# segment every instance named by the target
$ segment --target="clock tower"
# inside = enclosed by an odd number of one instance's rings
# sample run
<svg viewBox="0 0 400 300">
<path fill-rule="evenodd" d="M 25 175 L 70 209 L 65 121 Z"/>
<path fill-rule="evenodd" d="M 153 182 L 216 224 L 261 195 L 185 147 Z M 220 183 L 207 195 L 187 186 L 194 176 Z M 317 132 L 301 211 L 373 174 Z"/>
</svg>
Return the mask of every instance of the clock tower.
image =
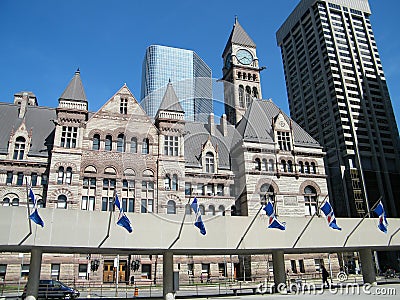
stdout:
<svg viewBox="0 0 400 300">
<path fill-rule="evenodd" d="M 253 98 L 261 99 L 260 74 L 260 70 L 256 50 L 256 45 L 250 37 L 239 23 L 236 16 L 233 28 L 222 55 L 224 65 L 223 68 L 223 79 L 226 83 L 224 85 L 225 111 L 229 122 L 235 125 L 239 122 L 250 104 Z M 228 82 L 233 84 L 232 86 Z"/>
</svg>

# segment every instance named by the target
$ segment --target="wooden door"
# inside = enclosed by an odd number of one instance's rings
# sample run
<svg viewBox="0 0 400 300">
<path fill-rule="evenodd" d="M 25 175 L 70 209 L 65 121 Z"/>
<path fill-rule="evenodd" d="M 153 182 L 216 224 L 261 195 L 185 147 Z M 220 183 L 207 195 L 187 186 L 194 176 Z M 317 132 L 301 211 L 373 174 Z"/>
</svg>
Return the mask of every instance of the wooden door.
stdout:
<svg viewBox="0 0 400 300">
<path fill-rule="evenodd" d="M 106 261 L 104 262 L 103 275 L 103 282 L 107 283 L 110 282 L 114 282 L 114 272 L 113 261 Z"/>
</svg>

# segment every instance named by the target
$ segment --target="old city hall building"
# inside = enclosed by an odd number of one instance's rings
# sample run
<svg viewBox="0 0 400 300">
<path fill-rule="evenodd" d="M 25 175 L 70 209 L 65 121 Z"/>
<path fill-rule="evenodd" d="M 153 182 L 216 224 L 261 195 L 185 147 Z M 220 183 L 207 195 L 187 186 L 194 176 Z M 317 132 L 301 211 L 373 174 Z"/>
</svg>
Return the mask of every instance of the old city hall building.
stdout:
<svg viewBox="0 0 400 300">
<path fill-rule="evenodd" d="M 226 112 L 217 125 L 211 113 L 206 124 L 186 120 L 172 83 L 168 84 L 154 120 L 146 114 L 127 86 L 123 85 L 98 111 L 90 113 L 79 70 L 75 74 L 60 97 L 56 108 L 42 107 L 32 92 L 15 93 L 13 103 L 0 102 L 0 210 L 11 206 L 27 206 L 26 182 L 31 185 L 42 209 L 104 211 L 104 217 L 108 217 L 107 211 L 112 210 L 114 196 L 117 192 L 128 217 L 134 219 L 136 214 L 150 213 L 159 215 L 191 213 L 188 201 L 196 196 L 207 226 L 207 218 L 237 217 L 256 214 L 262 202 L 269 198 L 273 201 L 277 215 L 283 220 L 288 216 L 304 217 L 313 215 L 319 205 L 328 195 L 322 148 L 314 139 L 284 113 L 270 100 L 261 100 L 260 73 L 255 44 L 236 20 L 223 54 L 223 79 L 228 83 L 225 95 Z M 179 256 L 175 258 L 175 269 L 182 273 L 181 278 L 206 276 L 242 279 L 267 275 L 270 270 L 270 257 L 266 256 L 209 256 L 205 257 Z M 115 256 L 97 255 L 43 254 L 42 277 L 79 281 L 92 280 L 112 283 L 115 279 L 113 264 Z M 153 281 L 155 276 L 161 276 L 162 264 L 156 255 L 120 255 L 119 281 L 143 280 Z M 17 253 L 2 253 L 0 260 L 0 277 L 4 280 L 16 280 L 27 275 L 29 268 L 29 258 L 23 265 Z M 310 255 L 293 255 L 286 263 L 295 272 L 318 272 L 325 256 L 316 254 Z M 98 271 L 90 272 L 92 261 L 99 263 Z"/>
</svg>

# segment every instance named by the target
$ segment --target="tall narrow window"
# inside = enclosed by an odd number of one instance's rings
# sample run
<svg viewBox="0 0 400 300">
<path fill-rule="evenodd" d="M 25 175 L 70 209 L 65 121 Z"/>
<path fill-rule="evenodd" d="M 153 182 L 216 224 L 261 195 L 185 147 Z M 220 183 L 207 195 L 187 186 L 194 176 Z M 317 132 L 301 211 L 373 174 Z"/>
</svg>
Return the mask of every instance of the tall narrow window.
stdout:
<svg viewBox="0 0 400 300">
<path fill-rule="evenodd" d="M 176 214 L 176 205 L 175 201 L 171 200 L 169 200 L 167 204 L 167 214 Z"/>
<path fill-rule="evenodd" d="M 306 174 L 310 174 L 310 164 L 307 162 L 305 162 L 304 167 L 304 171 Z"/>
<path fill-rule="evenodd" d="M 177 191 L 178 189 L 178 178 L 177 174 L 173 174 L 172 179 L 171 189 L 174 191 Z"/>
<path fill-rule="evenodd" d="M 218 209 L 218 215 L 225 216 L 225 207 L 222 205 L 220 205 Z"/>
<path fill-rule="evenodd" d="M 301 161 L 299 161 L 299 171 L 300 173 L 304 173 L 304 163 Z"/>
<path fill-rule="evenodd" d="M 285 151 L 291 151 L 290 135 L 289 132 L 281 131 L 277 131 L 277 135 L 278 141 L 279 149 Z"/>
<path fill-rule="evenodd" d="M 206 172 L 209 173 L 214 173 L 215 171 L 215 164 L 214 157 L 213 153 L 207 151 L 205 159 L 206 168 Z"/>
<path fill-rule="evenodd" d="M 121 98 L 120 101 L 120 113 L 123 114 L 127 114 L 128 100 L 127 98 Z"/>
<path fill-rule="evenodd" d="M 130 152 L 133 153 L 137 153 L 137 139 L 136 137 L 132 137 L 131 139 Z"/>
<path fill-rule="evenodd" d="M 20 136 L 21 137 L 17 137 L 16 140 L 14 150 L 13 159 L 16 160 L 23 160 L 24 156 L 25 148 L 25 138 Z"/>
<path fill-rule="evenodd" d="M 244 108 L 244 89 L 243 85 L 239 85 L 239 106 L 243 108 Z"/>
<path fill-rule="evenodd" d="M 66 171 L 65 180 L 66 184 L 71 184 L 72 180 L 72 169 L 71 167 L 67 167 Z"/>
<path fill-rule="evenodd" d="M 111 135 L 107 135 L 105 139 L 105 150 L 107 151 L 111 151 L 112 149 L 112 137 Z"/>
<path fill-rule="evenodd" d="M 93 211 L 95 207 L 96 184 L 96 178 L 94 177 L 90 178 L 86 176 L 83 180 L 82 197 L 81 209 L 84 210 L 88 210 Z"/>
<path fill-rule="evenodd" d="M 67 126 L 63 126 L 62 128 L 61 139 L 61 147 L 68 148 L 76 148 L 77 136 L 78 127 Z"/>
<path fill-rule="evenodd" d="M 224 184 L 217 184 L 217 196 L 224 196 Z"/>
<path fill-rule="evenodd" d="M 103 180 L 102 199 L 102 211 L 113 211 L 114 209 L 113 201 L 114 199 L 114 193 L 116 185 L 116 179 L 104 178 Z"/>
<path fill-rule="evenodd" d="M 64 167 L 62 166 L 60 166 L 58 170 L 57 183 L 58 184 L 63 184 L 64 180 Z"/>
<path fill-rule="evenodd" d="M 316 165 L 313 161 L 311 164 L 311 171 L 313 174 L 317 174 L 317 170 Z"/>
<path fill-rule="evenodd" d="M 117 151 L 120 152 L 125 152 L 125 139 L 124 134 L 119 134 L 117 138 Z"/>
<path fill-rule="evenodd" d="M 286 172 L 287 170 L 287 165 L 285 160 L 281 160 L 281 172 Z"/>
<path fill-rule="evenodd" d="M 269 201 L 271 201 L 275 207 L 275 194 L 274 189 L 271 185 L 267 184 L 263 184 L 260 189 L 260 200 L 262 203 L 266 203 Z"/>
<path fill-rule="evenodd" d="M 253 87 L 253 98 L 259 99 L 257 98 L 259 98 L 258 89 L 255 87 Z"/>
<path fill-rule="evenodd" d="M 204 205 L 200 204 L 199 206 L 199 210 L 201 215 L 205 215 L 205 209 Z"/>
<path fill-rule="evenodd" d="M 254 166 L 256 171 L 261 171 L 261 160 L 258 158 L 255 159 L 255 164 Z"/>
<path fill-rule="evenodd" d="M 11 171 L 7 171 L 7 173 L 6 184 L 11 185 L 13 182 L 13 172 Z"/>
<path fill-rule="evenodd" d="M 23 184 L 24 174 L 22 172 L 18 172 L 17 175 L 17 184 L 18 186 L 22 186 Z"/>
<path fill-rule="evenodd" d="M 123 183 L 122 188 L 122 202 L 123 208 L 125 212 L 134 212 L 135 193 L 135 181 L 132 179 L 124 179 L 122 183 Z"/>
<path fill-rule="evenodd" d="M 171 178 L 170 174 L 166 174 L 164 180 L 164 186 L 165 190 L 170 190 L 171 188 Z"/>
<path fill-rule="evenodd" d="M 38 176 L 37 173 L 31 173 L 31 186 L 37 186 L 37 180 Z"/>
<path fill-rule="evenodd" d="M 100 148 L 100 136 L 99 134 L 95 134 L 93 137 L 93 141 L 92 150 L 99 150 Z"/>
<path fill-rule="evenodd" d="M 144 213 L 153 212 L 154 194 L 154 183 L 151 181 L 142 181 L 142 185 L 141 202 L 141 213 Z"/>
<path fill-rule="evenodd" d="M 142 154 L 149 154 L 149 140 L 150 139 L 146 138 L 144 140 L 143 138 L 142 147 Z"/>
<path fill-rule="evenodd" d="M 268 162 L 268 171 L 274 171 L 274 160 L 273 159 L 269 159 Z"/>
<path fill-rule="evenodd" d="M 246 102 L 246 107 L 249 107 L 251 100 L 251 88 L 248 86 L 246 86 L 246 92 L 245 96 Z"/>
<path fill-rule="evenodd" d="M 191 204 L 186 204 L 185 207 L 185 214 L 187 215 L 191 215 L 192 213 L 192 209 L 190 205 Z"/>
<path fill-rule="evenodd" d="M 207 214 L 210 215 L 215 215 L 215 206 L 213 205 L 209 205 Z"/>
<path fill-rule="evenodd" d="M 316 212 L 317 206 L 317 194 L 315 188 L 312 187 L 312 186 L 308 186 L 304 188 L 304 193 L 305 211 L 305 215 L 309 215 L 311 216 Z"/>
<path fill-rule="evenodd" d="M 291 160 L 288 160 L 287 165 L 287 171 L 289 172 L 293 172 L 293 164 Z"/>
<path fill-rule="evenodd" d="M 57 208 L 62 209 L 66 209 L 67 207 L 67 197 L 64 195 L 59 195 L 57 201 Z"/>
</svg>

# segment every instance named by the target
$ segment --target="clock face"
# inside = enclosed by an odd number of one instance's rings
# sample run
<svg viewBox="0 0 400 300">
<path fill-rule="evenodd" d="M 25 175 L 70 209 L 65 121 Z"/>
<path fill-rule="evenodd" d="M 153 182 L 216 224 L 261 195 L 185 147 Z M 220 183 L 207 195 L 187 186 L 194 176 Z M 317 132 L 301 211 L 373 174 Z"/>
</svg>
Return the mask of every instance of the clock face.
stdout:
<svg viewBox="0 0 400 300">
<path fill-rule="evenodd" d="M 229 54 L 226 56 L 225 63 L 225 67 L 228 69 L 230 69 L 231 65 L 231 54 Z"/>
<path fill-rule="evenodd" d="M 236 56 L 239 62 L 244 65 L 248 65 L 252 63 L 253 61 L 253 57 L 251 53 L 247 50 L 243 49 L 240 49 L 236 54 Z"/>
</svg>

